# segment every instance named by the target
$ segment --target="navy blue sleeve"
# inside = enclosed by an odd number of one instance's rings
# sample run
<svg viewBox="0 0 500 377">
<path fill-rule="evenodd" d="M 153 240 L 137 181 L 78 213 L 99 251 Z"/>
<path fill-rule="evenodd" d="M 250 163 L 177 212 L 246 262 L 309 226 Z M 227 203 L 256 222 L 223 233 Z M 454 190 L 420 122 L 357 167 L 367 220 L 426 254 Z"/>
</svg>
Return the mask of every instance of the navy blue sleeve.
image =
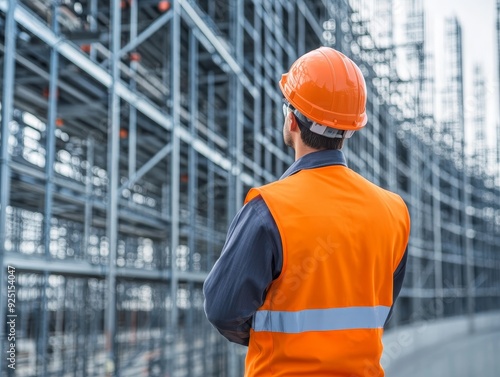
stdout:
<svg viewBox="0 0 500 377">
<path fill-rule="evenodd" d="M 400 262 L 393 275 L 393 304 L 391 308 L 387 318 L 385 324 L 387 324 L 391 317 L 395 303 L 398 297 L 402 287 L 404 279 L 407 261 L 408 249 L 406 249 L 402 258 Z"/>
<path fill-rule="evenodd" d="M 218 331 L 230 341 L 244 345 L 248 345 L 252 317 L 258 308 L 263 304 L 267 289 L 273 280 L 279 276 L 282 266 L 282 252 L 281 239 L 275 222 L 271 215 L 267 206 L 260 196 L 245 205 L 234 218 L 230 226 L 225 244 L 220 257 L 206 279 L 203 288 L 205 299 L 204 307 L 207 318 Z"/>
</svg>

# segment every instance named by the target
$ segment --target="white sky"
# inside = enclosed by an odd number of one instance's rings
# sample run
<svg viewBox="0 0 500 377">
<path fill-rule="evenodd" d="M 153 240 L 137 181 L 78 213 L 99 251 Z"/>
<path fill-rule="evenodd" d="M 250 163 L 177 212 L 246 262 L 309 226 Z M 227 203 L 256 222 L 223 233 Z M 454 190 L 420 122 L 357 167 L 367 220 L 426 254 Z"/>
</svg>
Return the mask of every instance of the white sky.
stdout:
<svg viewBox="0 0 500 377">
<path fill-rule="evenodd" d="M 429 41 L 434 41 L 434 49 L 437 74 L 436 79 L 436 91 L 438 95 L 442 90 L 442 83 L 438 81 L 440 76 L 445 68 L 442 63 L 441 54 L 444 44 L 444 18 L 456 16 L 461 24 L 462 28 L 462 33 L 464 88 L 465 92 L 464 99 L 465 105 L 466 127 L 474 107 L 474 98 L 472 90 L 472 75 L 474 65 L 478 63 L 482 65 L 484 74 L 487 94 L 487 129 L 489 145 L 495 145 L 495 130 L 498 119 L 498 91 L 499 87 L 496 32 L 496 0 L 424 0 L 429 30 L 431 32 Z M 472 130 L 469 126 L 466 131 L 467 135 L 471 135 Z"/>
</svg>

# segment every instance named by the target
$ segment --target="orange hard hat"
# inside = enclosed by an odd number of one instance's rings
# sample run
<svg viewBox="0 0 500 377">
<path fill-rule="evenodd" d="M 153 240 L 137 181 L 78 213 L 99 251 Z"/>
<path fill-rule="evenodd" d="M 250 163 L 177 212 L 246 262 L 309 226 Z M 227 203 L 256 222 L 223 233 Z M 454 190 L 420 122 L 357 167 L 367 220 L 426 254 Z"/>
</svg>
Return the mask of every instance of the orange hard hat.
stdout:
<svg viewBox="0 0 500 377">
<path fill-rule="evenodd" d="M 283 74 L 279 84 L 282 92 L 287 101 L 299 112 L 314 123 L 335 129 L 355 131 L 364 127 L 367 123 L 366 106 L 366 85 L 362 74 L 358 66 L 350 59 L 343 54 L 329 47 L 321 47 L 302 56 L 293 63 L 288 73 Z"/>
</svg>

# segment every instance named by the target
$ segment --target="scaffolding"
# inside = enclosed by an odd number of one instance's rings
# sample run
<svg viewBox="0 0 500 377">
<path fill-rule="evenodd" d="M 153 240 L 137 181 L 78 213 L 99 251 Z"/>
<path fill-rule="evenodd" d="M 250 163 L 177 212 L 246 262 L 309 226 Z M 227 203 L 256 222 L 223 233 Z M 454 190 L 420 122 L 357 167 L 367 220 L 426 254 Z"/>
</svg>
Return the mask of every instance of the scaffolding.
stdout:
<svg viewBox="0 0 500 377">
<path fill-rule="evenodd" d="M 1 281 L 5 281 L 7 265 L 17 268 L 17 376 L 235 376 L 241 374 L 245 347 L 231 346 L 204 320 L 202 284 L 222 249 L 227 229 L 249 188 L 275 180 L 294 160 L 281 135 L 282 99 L 276 82 L 298 56 L 321 45 L 330 45 L 351 56 L 364 72 L 367 81 L 369 126 L 350 140 L 345 150 L 349 166 L 372 181 L 402 195 L 411 210 L 412 228 L 407 276 L 390 327 L 452 315 L 468 315 L 500 307 L 500 188 L 483 176 L 470 175 L 463 167 L 463 137 L 457 134 L 464 123 L 449 123 L 437 133 L 433 107 L 432 58 L 425 44 L 425 17 L 422 2 L 406 2 L 394 18 L 394 2 L 385 0 L 372 9 L 369 0 L 262 1 L 258 0 L 126 0 L 122 1 L 72 0 L 0 0 L 2 77 L 0 167 L 0 207 Z M 405 12 L 405 41 L 396 43 L 390 26 L 373 23 L 373 13 L 393 21 Z M 403 77 L 397 69 L 400 58 L 409 63 L 409 74 Z M 0 317 L 6 318 L 6 298 L 4 290 L 0 300 Z M 450 99 L 450 106 L 463 106 L 463 96 Z M 4 359 L 0 360 L 0 370 L 9 373 Z M 447 143 L 449 134 L 461 147 Z M 1 348 L 6 345 L 4 329 Z"/>
</svg>

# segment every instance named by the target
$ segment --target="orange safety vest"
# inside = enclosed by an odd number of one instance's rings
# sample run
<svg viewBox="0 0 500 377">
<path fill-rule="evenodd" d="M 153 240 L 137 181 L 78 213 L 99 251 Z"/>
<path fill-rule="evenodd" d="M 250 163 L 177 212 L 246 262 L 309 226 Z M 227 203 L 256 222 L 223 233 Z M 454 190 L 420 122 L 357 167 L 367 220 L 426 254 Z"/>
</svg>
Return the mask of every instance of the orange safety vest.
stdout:
<svg viewBox="0 0 500 377">
<path fill-rule="evenodd" d="M 269 286 L 264 303 L 254 315 L 245 367 L 245 377 L 292 376 L 315 376 L 372 377 L 385 376 L 380 361 L 383 348 L 382 341 L 383 327 L 393 301 L 393 274 L 402 259 L 409 238 L 410 222 L 407 207 L 399 196 L 376 186 L 345 166 L 333 165 L 324 167 L 303 170 L 284 179 L 249 191 L 245 203 L 260 195 L 268 207 L 276 223 L 282 241 L 283 263 L 280 276 Z"/>
</svg>

